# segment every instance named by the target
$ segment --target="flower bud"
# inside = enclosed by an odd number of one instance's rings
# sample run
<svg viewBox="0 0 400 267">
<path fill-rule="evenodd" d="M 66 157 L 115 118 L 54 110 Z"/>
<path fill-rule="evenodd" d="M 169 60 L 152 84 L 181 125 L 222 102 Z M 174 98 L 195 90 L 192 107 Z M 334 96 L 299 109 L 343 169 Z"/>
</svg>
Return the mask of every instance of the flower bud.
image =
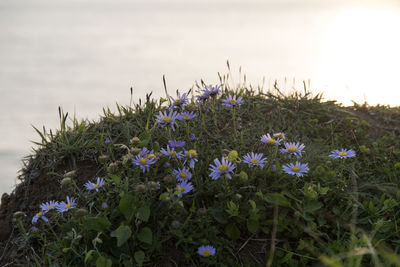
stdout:
<svg viewBox="0 0 400 267">
<path fill-rule="evenodd" d="M 107 167 L 108 172 L 113 173 L 115 173 L 117 171 L 118 167 L 118 163 L 117 162 L 113 162 L 109 164 L 108 169 Z"/>
<path fill-rule="evenodd" d="M 105 209 L 108 207 L 108 204 L 105 202 L 102 203 L 102 208 Z"/>
<path fill-rule="evenodd" d="M 150 189 L 155 190 L 159 189 L 160 187 L 159 183 L 152 181 L 148 183 L 150 184 L 149 185 Z"/>
<path fill-rule="evenodd" d="M 179 228 L 180 224 L 180 222 L 176 220 L 174 220 L 173 222 L 172 220 L 171 226 L 176 229 Z"/>
<path fill-rule="evenodd" d="M 141 192 L 147 191 L 146 190 L 146 186 L 144 184 L 140 184 L 136 186 L 136 191 Z"/>
<path fill-rule="evenodd" d="M 199 214 L 203 215 L 207 213 L 207 208 L 203 207 L 201 208 L 199 208 L 198 211 Z"/>
<path fill-rule="evenodd" d="M 65 186 L 71 183 L 72 181 L 72 179 L 68 177 L 64 178 L 63 178 L 60 183 L 61 183 L 62 186 Z"/>
<path fill-rule="evenodd" d="M 238 159 L 238 152 L 235 150 L 231 150 L 233 151 L 230 151 L 227 157 L 228 160 L 231 161 L 236 161 L 234 160 Z"/>
<path fill-rule="evenodd" d="M 138 148 L 134 147 L 136 148 L 131 148 L 130 150 L 132 154 L 136 155 L 140 153 L 139 152 L 142 150 L 139 148 Z"/>
<path fill-rule="evenodd" d="M 13 216 L 15 218 L 19 218 L 24 217 L 27 215 L 25 213 L 21 211 L 18 211 L 14 213 Z"/>
<path fill-rule="evenodd" d="M 130 141 L 131 144 L 134 145 L 138 144 L 140 142 L 140 138 L 138 137 L 133 137 Z"/>
<path fill-rule="evenodd" d="M 89 212 L 85 209 L 83 208 L 79 208 L 81 209 L 76 210 L 76 214 L 79 216 L 83 216 L 87 214 Z"/>
<path fill-rule="evenodd" d="M 165 182 L 171 183 L 174 183 L 176 179 L 176 178 L 170 175 L 165 176 L 163 179 Z"/>
<path fill-rule="evenodd" d="M 98 157 L 98 161 L 102 164 L 106 163 L 108 161 L 109 157 L 108 155 L 103 154 Z"/>
<path fill-rule="evenodd" d="M 68 172 L 64 174 L 64 177 L 74 178 L 76 175 L 76 171 L 74 170 L 69 172 Z"/>
</svg>

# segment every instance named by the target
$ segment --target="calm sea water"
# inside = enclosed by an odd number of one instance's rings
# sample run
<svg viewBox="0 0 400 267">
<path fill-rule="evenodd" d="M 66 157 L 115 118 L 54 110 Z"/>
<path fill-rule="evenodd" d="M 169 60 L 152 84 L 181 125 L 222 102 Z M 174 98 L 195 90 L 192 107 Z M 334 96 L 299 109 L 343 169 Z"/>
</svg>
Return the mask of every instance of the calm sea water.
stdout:
<svg viewBox="0 0 400 267">
<path fill-rule="evenodd" d="M 216 1 L 212 0 L 194 1 L 124 1 L 120 0 L 106 1 L 77 0 L 67 1 L 39 0 L 1 0 L 0 8 L 0 192 L 10 192 L 14 186 L 16 174 L 21 165 L 20 159 L 31 152 L 32 140 L 39 140 L 31 126 L 53 128 L 58 126 L 58 106 L 80 118 L 97 119 L 104 106 L 114 107 L 115 102 L 128 105 L 130 99 L 129 88 L 133 86 L 136 100 L 152 90 L 157 97 L 163 94 L 162 75 L 166 74 L 169 91 L 190 89 L 195 80 L 202 79 L 210 84 L 218 82 L 217 72 L 226 73 L 226 60 L 230 60 L 232 69 L 238 80 L 238 69 L 241 65 L 248 81 L 259 85 L 265 75 L 268 85 L 275 79 L 294 78 L 299 82 L 303 79 L 311 79 L 312 89 L 348 103 L 351 98 L 362 102 L 366 93 L 352 90 L 344 83 L 334 90 L 329 91 L 330 83 L 319 76 L 328 63 L 320 62 L 326 54 L 330 54 L 330 29 L 335 26 L 338 17 L 352 5 L 347 1 Z M 379 7 L 398 11 L 397 1 L 389 2 L 384 5 L 380 2 Z M 400 105 L 400 99 L 397 103 L 385 102 Z"/>
</svg>

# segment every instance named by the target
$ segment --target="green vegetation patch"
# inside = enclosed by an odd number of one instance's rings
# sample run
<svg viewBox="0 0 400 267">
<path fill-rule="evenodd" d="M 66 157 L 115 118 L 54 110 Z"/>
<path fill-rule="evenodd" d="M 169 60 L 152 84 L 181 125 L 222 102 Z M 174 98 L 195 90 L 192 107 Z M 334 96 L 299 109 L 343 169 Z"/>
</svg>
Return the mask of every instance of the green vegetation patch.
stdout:
<svg viewBox="0 0 400 267">
<path fill-rule="evenodd" d="M 313 97 L 308 92 L 286 96 L 264 92 L 240 86 L 234 90 L 225 85 L 200 87 L 195 97 L 192 91 L 156 101 L 147 96 L 145 103 L 130 107 L 117 106 L 117 115 L 106 108 L 100 122 L 72 121 L 72 126 L 67 126 L 67 115 L 60 110 L 61 128 L 55 133 L 35 129 L 42 136 L 34 155 L 29 157 L 21 179 L 22 185 L 37 188 L 41 185 L 42 195 L 32 196 L 32 205 L 15 215 L 13 221 L 15 232 L 8 260 L 16 265 L 63 266 L 308 266 L 320 264 L 330 266 L 400 266 L 399 248 L 400 190 L 400 112 L 399 108 L 359 106 L 343 107 L 333 101 L 323 102 L 320 95 Z M 59 192 L 53 195 L 45 193 L 49 186 L 55 186 Z"/>
</svg>

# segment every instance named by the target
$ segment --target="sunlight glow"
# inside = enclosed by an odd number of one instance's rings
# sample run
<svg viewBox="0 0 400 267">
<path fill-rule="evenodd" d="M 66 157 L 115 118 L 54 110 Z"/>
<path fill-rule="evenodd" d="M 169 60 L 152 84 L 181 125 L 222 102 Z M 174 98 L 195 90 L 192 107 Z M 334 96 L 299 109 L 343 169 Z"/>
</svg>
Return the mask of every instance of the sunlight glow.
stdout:
<svg viewBox="0 0 400 267">
<path fill-rule="evenodd" d="M 395 9 L 381 9 L 353 8 L 344 11 L 334 18 L 327 31 L 320 57 L 320 61 L 316 76 L 319 81 L 330 86 L 321 89 L 325 91 L 325 96 L 329 98 L 337 98 L 346 105 L 352 104 L 351 100 L 361 103 L 365 100 L 370 104 L 384 104 L 399 105 L 400 91 L 400 11 Z"/>
</svg>

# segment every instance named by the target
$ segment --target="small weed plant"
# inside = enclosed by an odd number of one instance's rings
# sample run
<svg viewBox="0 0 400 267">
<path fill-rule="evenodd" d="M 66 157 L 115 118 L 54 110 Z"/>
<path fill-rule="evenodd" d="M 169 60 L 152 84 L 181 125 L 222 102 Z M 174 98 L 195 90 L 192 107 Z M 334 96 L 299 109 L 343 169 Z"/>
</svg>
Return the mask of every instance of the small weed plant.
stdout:
<svg viewBox="0 0 400 267">
<path fill-rule="evenodd" d="M 223 83 L 219 86 L 200 86 L 196 97 L 192 91 L 154 101 L 148 96 L 145 105 L 137 104 L 135 108 L 118 106 L 119 115 L 114 115 L 108 109 L 100 122 L 88 124 L 74 120 L 74 128 L 65 127 L 66 116 L 60 112 L 62 128 L 55 135 L 38 131 L 42 138 L 36 159 L 46 154 L 47 160 L 40 166 L 69 192 L 65 199 L 46 199 L 29 218 L 16 215 L 14 221 L 19 230 L 19 249 L 26 251 L 24 261 L 37 266 L 316 266 L 400 266 L 399 250 L 400 152 L 396 133 L 388 131 L 383 137 L 371 137 L 369 123 L 356 116 L 354 110 L 346 110 L 330 102 L 321 102 L 320 96 L 312 98 L 309 93 L 286 96 L 267 94 L 240 86 L 233 90 Z M 97 175 L 78 178 L 81 157 L 91 161 Z M 63 164 L 71 167 L 72 172 L 62 173 L 46 164 L 62 160 Z"/>
</svg>

